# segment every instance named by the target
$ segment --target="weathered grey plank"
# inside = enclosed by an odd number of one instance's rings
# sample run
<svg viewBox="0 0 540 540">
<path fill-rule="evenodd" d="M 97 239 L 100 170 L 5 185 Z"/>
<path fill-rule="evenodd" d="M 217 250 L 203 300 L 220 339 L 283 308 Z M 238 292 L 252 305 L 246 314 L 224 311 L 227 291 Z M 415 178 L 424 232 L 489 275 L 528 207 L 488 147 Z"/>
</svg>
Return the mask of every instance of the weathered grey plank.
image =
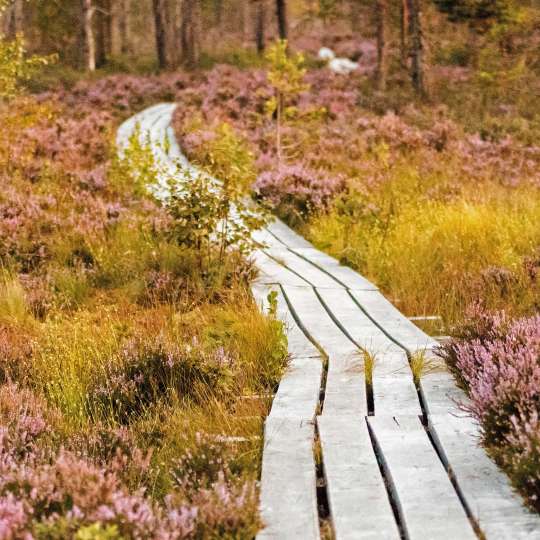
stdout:
<svg viewBox="0 0 540 540">
<path fill-rule="evenodd" d="M 305 358 L 293 357 L 286 372 L 282 378 L 272 404 L 270 416 L 275 417 L 287 417 L 314 420 L 319 400 L 322 372 L 322 363 L 320 358 L 313 357 Z"/>
<path fill-rule="evenodd" d="M 279 219 L 274 219 L 268 224 L 267 229 L 286 246 L 290 248 L 309 248 L 314 247 L 308 241 L 289 227 Z"/>
<path fill-rule="evenodd" d="M 420 404 L 407 357 L 404 351 L 384 334 L 362 311 L 349 295 L 348 291 L 336 289 L 321 289 L 317 291 L 322 300 L 333 316 L 352 339 L 375 358 L 372 376 L 372 380 L 375 414 L 411 414 L 418 415 L 422 413 Z"/>
<path fill-rule="evenodd" d="M 266 527 L 256 537 L 261 540 L 296 540 L 300 538 L 308 540 L 319 540 L 319 531 L 316 492 L 316 476 L 313 450 L 314 430 L 313 423 L 295 418 L 275 417 L 269 416 L 265 424 L 265 440 L 262 464 L 261 487 L 261 515 Z"/>
<path fill-rule="evenodd" d="M 443 538 L 464 540 L 468 539 L 473 540 L 476 536 L 457 495 L 425 431 L 418 418 L 407 416 L 386 417 L 376 416 L 367 419 L 383 457 L 386 469 L 392 480 L 408 536 L 412 540 L 438 539 Z"/>
<path fill-rule="evenodd" d="M 252 289 L 253 294 L 258 304 L 262 307 L 263 311 L 267 311 L 269 307 L 267 298 L 269 291 L 276 291 L 277 315 L 285 324 L 288 341 L 288 347 L 291 359 L 286 371 L 280 382 L 278 390 L 274 398 L 270 414 L 272 416 L 292 417 L 302 419 L 314 419 L 319 400 L 322 373 L 323 369 L 321 354 L 299 328 L 290 313 L 279 287 L 255 285 Z"/>
<path fill-rule="evenodd" d="M 269 307 L 268 294 L 275 291 L 277 303 L 277 317 L 285 323 L 285 328 L 288 341 L 288 347 L 289 353 L 294 357 L 311 358 L 321 357 L 321 353 L 298 326 L 288 307 L 281 290 L 280 286 L 254 283 L 251 288 L 253 296 L 257 304 L 261 307 L 262 311 L 268 313 Z"/>
<path fill-rule="evenodd" d="M 427 372 L 420 377 L 420 383 L 421 393 L 423 397 L 426 414 L 442 414 L 449 413 L 458 414 L 464 405 L 469 401 L 465 393 L 457 386 L 453 377 L 449 372 L 441 359 L 435 359 L 433 365 L 427 367 Z M 430 361 L 428 354 L 428 362 Z"/>
<path fill-rule="evenodd" d="M 400 537 L 383 479 L 372 446 L 365 420 L 362 416 L 333 416 L 325 413 L 317 418 L 322 451 L 327 490 L 336 540 L 396 539 Z"/>
<path fill-rule="evenodd" d="M 488 540 L 511 540 L 540 538 L 540 517 L 525 508 L 520 497 L 514 493 L 507 478 L 488 457 L 479 443 L 478 426 L 472 418 L 464 415 L 458 416 L 446 414 L 429 416 L 429 424 L 432 435 L 454 476 L 471 513 Z"/>
<path fill-rule="evenodd" d="M 371 318 L 388 333 L 391 337 L 405 348 L 411 352 L 430 349 L 437 346 L 437 342 L 430 337 L 417 327 L 394 306 L 378 291 L 351 290 L 351 294 L 353 297 Z"/>
<path fill-rule="evenodd" d="M 298 320 L 311 337 L 325 352 L 329 358 L 324 406 L 326 412 L 337 414 L 367 414 L 367 406 L 363 359 L 357 347 L 341 331 L 330 317 L 318 299 L 313 289 L 296 287 L 285 285 L 283 289 L 285 296 L 295 313 Z"/>
<path fill-rule="evenodd" d="M 329 275 L 285 247 L 281 248 L 271 246 L 264 250 L 266 253 L 277 261 L 303 277 L 305 279 L 310 282 L 312 286 L 320 288 L 342 288 L 344 287 Z"/>
<path fill-rule="evenodd" d="M 264 252 L 260 250 L 255 250 L 252 255 L 253 260 L 260 273 L 256 281 L 260 283 L 278 283 L 301 287 L 302 286 L 309 287 L 309 283 L 305 280 L 275 260 L 270 257 Z"/>
<path fill-rule="evenodd" d="M 318 250 L 312 246 L 301 248 L 293 248 L 292 251 L 307 260 L 338 280 L 345 288 L 360 290 L 377 290 L 377 287 L 368 280 L 349 267 L 340 264 L 338 260 Z"/>
</svg>

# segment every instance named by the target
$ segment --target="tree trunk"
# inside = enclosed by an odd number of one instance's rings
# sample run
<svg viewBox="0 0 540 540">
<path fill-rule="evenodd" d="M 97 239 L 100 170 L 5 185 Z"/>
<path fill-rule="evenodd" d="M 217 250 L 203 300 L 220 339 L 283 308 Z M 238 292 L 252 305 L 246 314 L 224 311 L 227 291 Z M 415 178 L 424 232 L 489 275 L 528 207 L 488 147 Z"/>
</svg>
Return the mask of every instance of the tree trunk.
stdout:
<svg viewBox="0 0 540 540">
<path fill-rule="evenodd" d="M 200 4 L 200 0 L 183 0 L 182 7 L 181 40 L 183 61 L 186 67 L 190 69 L 194 68 L 199 64 L 200 56 L 200 25 L 201 21 Z"/>
<path fill-rule="evenodd" d="M 401 0 L 400 5 L 400 61 L 403 68 L 406 68 L 408 64 L 409 52 L 408 46 L 409 18 L 408 5 L 407 0 Z"/>
<path fill-rule="evenodd" d="M 163 69 L 167 67 L 166 45 L 166 29 L 165 8 L 163 0 L 152 0 L 152 4 L 154 19 L 155 32 L 156 46 L 156 50 L 159 68 Z"/>
<path fill-rule="evenodd" d="M 257 51 L 260 55 L 264 51 L 265 47 L 265 0 L 254 0 L 255 15 L 255 39 Z"/>
<path fill-rule="evenodd" d="M 181 3 L 177 0 L 165 0 L 166 4 L 166 19 L 167 23 L 166 30 L 166 51 L 167 63 L 169 68 L 178 66 L 181 62 L 181 57 L 179 44 L 181 40 L 181 28 L 182 8 Z"/>
<path fill-rule="evenodd" d="M 24 23 L 23 0 L 13 0 L 11 4 L 6 9 L 0 18 L 2 21 L 2 33 L 10 40 L 15 38 L 17 34 L 22 32 Z"/>
<path fill-rule="evenodd" d="M 86 69 L 93 72 L 96 68 L 96 45 L 93 24 L 93 20 L 95 12 L 95 7 L 93 4 L 92 0 L 81 0 L 83 33 L 85 64 Z"/>
<path fill-rule="evenodd" d="M 407 6 L 409 14 L 409 26 L 410 48 L 411 65 L 410 69 L 412 84 L 417 93 L 424 96 L 427 94 L 425 76 L 425 47 L 421 14 L 422 0 L 407 0 Z"/>
<path fill-rule="evenodd" d="M 127 55 L 129 52 L 129 36 L 128 32 L 129 24 L 130 4 L 130 0 L 120 0 L 119 5 L 118 27 L 119 29 L 120 53 L 123 55 Z"/>
<path fill-rule="evenodd" d="M 250 3 L 248 0 L 244 0 L 242 3 L 242 43 L 244 47 L 248 46 L 252 37 L 251 26 L 252 20 L 250 7 Z"/>
<path fill-rule="evenodd" d="M 380 91 L 385 91 L 386 87 L 388 70 L 388 0 L 376 0 L 377 42 L 377 65 L 376 76 L 377 86 Z"/>
<path fill-rule="evenodd" d="M 358 33 L 360 24 L 360 0 L 350 0 L 349 5 L 349 12 L 350 28 L 353 33 Z"/>
<path fill-rule="evenodd" d="M 286 0 L 276 0 L 276 11 L 278 26 L 278 30 L 279 38 L 283 40 L 288 38 L 287 10 Z"/>
<path fill-rule="evenodd" d="M 103 66 L 106 62 L 111 53 L 111 23 L 112 19 L 111 14 L 111 4 L 110 0 L 100 0 L 97 3 L 96 23 L 97 21 L 96 36 L 96 66 L 99 67 Z"/>
</svg>

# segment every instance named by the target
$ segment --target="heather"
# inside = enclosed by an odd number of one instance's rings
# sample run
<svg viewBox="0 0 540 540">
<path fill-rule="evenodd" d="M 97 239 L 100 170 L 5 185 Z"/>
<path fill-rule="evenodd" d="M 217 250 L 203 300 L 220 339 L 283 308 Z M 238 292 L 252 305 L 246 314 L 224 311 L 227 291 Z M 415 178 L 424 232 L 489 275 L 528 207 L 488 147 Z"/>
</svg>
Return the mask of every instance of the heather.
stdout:
<svg viewBox="0 0 540 540">
<path fill-rule="evenodd" d="M 441 315 L 446 326 L 431 330 L 448 333 L 452 324 L 461 319 L 468 305 L 481 298 L 492 309 L 503 308 L 518 315 L 536 310 L 539 291 L 534 268 L 540 239 L 537 226 L 540 150 L 510 135 L 478 133 L 449 105 L 400 100 L 395 111 L 378 112 L 374 100 L 376 96 L 360 74 L 336 75 L 322 69 L 308 70 L 304 77 L 306 88 L 289 96 L 287 104 L 295 111 L 280 125 L 281 157 L 276 142 L 276 117 L 266 112 L 275 92 L 263 69 L 241 70 L 231 66 L 218 66 L 203 74 L 184 95 L 176 116 L 176 127 L 182 144 L 191 159 L 208 167 L 207 150 L 220 124 L 227 121 L 254 153 L 254 195 L 320 247 L 373 280 L 408 315 Z M 451 73 L 446 81 L 453 84 Z"/>
<path fill-rule="evenodd" d="M 244 243 L 245 231 L 221 244 L 212 241 L 212 230 L 197 244 L 185 241 L 194 222 L 178 217 L 186 202 L 180 199 L 165 206 L 154 200 L 145 186 L 154 181 L 158 169 L 142 146 L 133 143 L 126 157 L 118 158 L 113 141 L 119 122 L 153 102 L 174 99 L 189 83 L 191 75 L 173 74 L 153 77 L 114 76 L 92 81 L 80 81 L 71 89 L 50 90 L 34 96 L 18 97 L 2 106 L 0 224 L 0 400 L 1 429 L 0 538 L 252 538 L 259 528 L 257 480 L 261 446 L 262 419 L 269 405 L 267 398 L 249 399 L 253 395 L 269 395 L 279 382 L 287 355 L 281 325 L 269 314 L 259 313 L 248 292 L 249 282 L 256 274 L 249 260 L 249 243 Z M 239 183 L 231 171 L 231 186 Z"/>
<path fill-rule="evenodd" d="M 469 395 L 470 401 L 466 408 L 480 424 L 483 441 L 489 451 L 510 477 L 515 487 L 523 494 L 529 505 L 539 510 L 538 494 L 540 487 L 539 456 L 539 416 L 538 389 L 540 381 L 540 316 L 511 319 L 503 312 L 488 312 L 477 304 L 469 311 L 467 320 L 458 329 L 454 340 L 440 349 L 439 354 L 446 360 Z"/>
</svg>

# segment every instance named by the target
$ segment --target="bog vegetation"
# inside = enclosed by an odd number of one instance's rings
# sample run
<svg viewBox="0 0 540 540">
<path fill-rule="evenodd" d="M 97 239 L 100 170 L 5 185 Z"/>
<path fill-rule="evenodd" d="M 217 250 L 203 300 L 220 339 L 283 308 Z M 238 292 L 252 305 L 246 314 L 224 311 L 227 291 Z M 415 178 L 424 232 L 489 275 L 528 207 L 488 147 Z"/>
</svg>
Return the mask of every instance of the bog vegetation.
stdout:
<svg viewBox="0 0 540 540">
<path fill-rule="evenodd" d="M 87 0 L 83 2 L 2 0 L 4 36 L 0 41 L 0 413 L 1 419 L 0 538 L 214 538 L 251 538 L 261 525 L 256 511 L 261 426 L 268 402 L 250 397 L 272 393 L 286 364 L 286 341 L 273 313 L 260 315 L 247 292 L 255 273 L 249 259 L 249 229 L 260 225 L 260 215 L 246 221 L 248 228 L 217 227 L 232 206 L 252 216 L 244 198 L 248 193 L 320 247 L 368 277 L 408 316 L 437 315 L 442 321 L 425 323 L 428 333 L 455 337 L 439 351 L 471 398 L 471 412 L 481 423 L 485 446 L 536 510 L 540 493 L 539 371 L 540 367 L 540 146 L 538 6 L 526 0 L 488 2 L 428 0 L 379 1 L 141 1 Z M 135 112 L 160 101 L 178 101 L 174 122 L 179 142 L 191 160 L 224 181 L 224 191 L 216 199 L 203 176 L 172 192 L 168 205 L 158 204 L 146 187 L 155 181 L 156 164 L 135 140 L 121 159 L 112 144 L 118 123 Z M 324 45 L 358 63 L 347 75 L 334 73 L 316 53 Z M 140 37 L 151 27 L 154 41 Z"/>
</svg>

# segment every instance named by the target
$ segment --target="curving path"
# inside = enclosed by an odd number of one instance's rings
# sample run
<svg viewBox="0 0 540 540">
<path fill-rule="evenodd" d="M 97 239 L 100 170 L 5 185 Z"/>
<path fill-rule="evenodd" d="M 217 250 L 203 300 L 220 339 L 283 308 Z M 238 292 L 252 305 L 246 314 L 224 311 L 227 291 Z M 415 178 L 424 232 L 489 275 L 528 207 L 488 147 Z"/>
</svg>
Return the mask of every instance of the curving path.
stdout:
<svg viewBox="0 0 540 540">
<path fill-rule="evenodd" d="M 478 445 L 479 428 L 457 405 L 467 400 L 446 369 L 440 365 L 422 374 L 416 385 L 410 366 L 411 358 L 420 353 L 433 360 L 432 349 L 438 344 L 407 319 L 366 279 L 315 248 L 278 219 L 253 236 L 260 246 L 253 255 L 261 275 L 251 288 L 260 307 L 266 310 L 269 291 L 277 292 L 279 317 L 287 323 L 291 363 L 281 382 L 266 422 L 261 484 L 261 510 L 266 527 L 257 538 L 319 540 L 321 507 L 328 511 L 336 539 L 368 539 L 540 539 L 540 518 L 526 510 L 504 476 Z M 140 139 L 149 143 L 156 158 L 171 175 L 200 174 L 182 154 L 170 125 L 175 104 L 158 104 L 126 121 L 118 130 L 118 143 L 121 149 L 138 126 Z M 157 198 L 167 197 L 166 180 L 153 188 Z M 373 368 L 365 364 L 366 352 L 375 357 Z"/>
</svg>

